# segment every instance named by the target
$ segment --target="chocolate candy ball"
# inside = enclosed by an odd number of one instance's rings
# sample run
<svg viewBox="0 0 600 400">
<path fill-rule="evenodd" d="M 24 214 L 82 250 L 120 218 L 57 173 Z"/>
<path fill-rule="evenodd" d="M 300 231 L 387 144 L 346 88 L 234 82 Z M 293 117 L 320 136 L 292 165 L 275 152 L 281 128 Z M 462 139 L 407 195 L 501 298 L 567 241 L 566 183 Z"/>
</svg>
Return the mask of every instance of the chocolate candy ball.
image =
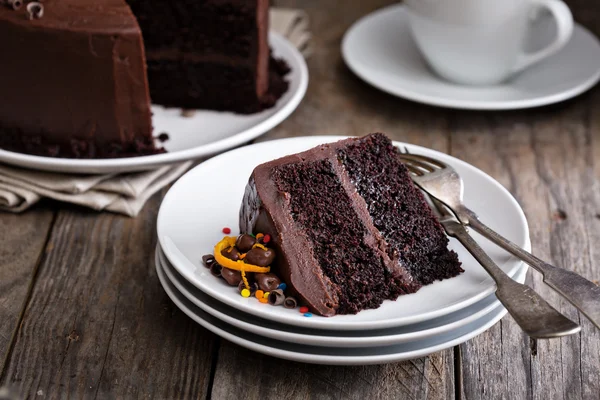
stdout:
<svg viewBox="0 0 600 400">
<path fill-rule="evenodd" d="M 226 268 L 221 269 L 221 276 L 226 280 L 228 284 L 232 286 L 236 286 L 242 281 L 241 274 L 239 271 Z"/>
<path fill-rule="evenodd" d="M 237 247 L 230 247 L 226 249 L 224 249 L 220 252 L 223 256 L 234 261 L 240 260 L 239 259 L 240 254 L 239 251 L 235 248 Z"/>
<path fill-rule="evenodd" d="M 266 267 L 270 265 L 274 261 L 275 257 L 275 252 L 270 249 L 266 250 L 266 251 L 260 248 L 254 248 L 247 252 L 244 261 L 246 263 L 262 267 Z"/>
<path fill-rule="evenodd" d="M 235 245 L 239 251 L 243 252 L 244 253 L 250 251 L 255 243 L 256 243 L 256 238 L 248 234 L 243 234 L 239 236 L 238 237 L 235 244 Z"/>
<path fill-rule="evenodd" d="M 271 291 L 277 289 L 281 281 L 275 274 L 271 273 L 267 273 L 263 274 L 256 274 L 255 279 L 260 289 L 266 292 Z"/>
</svg>

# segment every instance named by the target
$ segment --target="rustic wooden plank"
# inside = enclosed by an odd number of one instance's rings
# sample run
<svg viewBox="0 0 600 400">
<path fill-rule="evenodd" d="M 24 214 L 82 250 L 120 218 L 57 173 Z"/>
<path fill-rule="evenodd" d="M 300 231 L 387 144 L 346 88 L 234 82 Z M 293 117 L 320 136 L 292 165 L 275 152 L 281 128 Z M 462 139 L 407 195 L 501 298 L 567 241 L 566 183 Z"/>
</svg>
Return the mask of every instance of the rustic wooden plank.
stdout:
<svg viewBox="0 0 600 400">
<path fill-rule="evenodd" d="M 440 352 L 425 358 L 406 362 L 381 365 L 351 367 L 312 365 L 281 360 L 259 354 L 224 341 L 220 350 L 212 395 L 212 399 L 228 399 L 239 397 L 246 399 L 304 399 L 309 398 L 330 399 L 450 399 L 454 397 L 452 381 L 453 377 L 453 351 Z"/>
<path fill-rule="evenodd" d="M 600 103 L 600 90 L 596 90 L 570 102 L 543 109 L 518 112 L 485 114 L 457 113 L 455 127 L 452 136 L 452 154 L 474 164 L 494 176 L 514 194 L 524 209 L 529 221 L 534 253 L 562 267 L 571 269 L 591 279 L 599 279 L 600 270 L 597 245 L 600 241 L 597 213 L 600 208 L 600 199 L 598 165 L 600 121 L 593 113 Z M 461 346 L 464 381 L 463 397 L 471 399 L 529 398 L 540 399 L 550 398 L 597 399 L 600 392 L 600 384 L 596 378 L 600 351 L 599 332 L 566 301 L 545 286 L 538 273 L 530 273 L 529 282 L 536 290 L 568 316 L 582 323 L 583 329 L 579 335 L 547 341 L 530 341 L 509 316 L 482 336 Z"/>
<path fill-rule="evenodd" d="M 54 212 L 49 208 L 38 208 L 23 215 L 0 213 L 0 242 L 2 246 L 0 250 L 0 322 L 0 377 L 2 374 L 4 363 L 9 351 L 13 335 L 18 323 L 23 309 L 27 300 L 28 293 L 33 281 L 40 257 L 43 253 L 45 244 L 52 224 Z"/>
<path fill-rule="evenodd" d="M 47 393 L 56 398 L 81 398 L 85 397 L 114 398 L 146 397 L 169 398 L 180 396 L 204 398 L 208 387 L 214 343 L 213 336 L 182 314 L 168 299 L 159 283 L 154 270 L 155 222 L 161 194 L 153 197 L 140 216 L 134 219 L 106 213 L 99 213 L 67 207 L 59 213 L 50 240 L 47 253 L 39 269 L 38 277 L 1 384 L 13 385 L 25 398 Z"/>
<path fill-rule="evenodd" d="M 277 1 L 278 5 L 303 8 L 309 13 L 315 50 L 309 59 L 310 82 L 306 97 L 298 110 L 278 127 L 263 137 L 260 141 L 297 136 L 324 135 L 359 135 L 379 131 L 385 132 L 395 140 L 405 141 L 447 151 L 449 134 L 448 111 L 425 107 L 390 96 L 369 86 L 357 78 L 344 66 L 339 50 L 342 36 L 348 27 L 359 17 L 392 2 L 388 0 L 361 2 L 304 0 L 306 1 Z M 309 398 L 362 399 L 367 398 L 454 399 L 454 358 L 452 349 L 413 361 L 377 366 L 349 367 L 319 366 L 280 360 L 252 352 L 223 340 L 219 354 L 212 392 L 212 399 L 225 399 L 241 397 L 246 399 Z"/>
</svg>

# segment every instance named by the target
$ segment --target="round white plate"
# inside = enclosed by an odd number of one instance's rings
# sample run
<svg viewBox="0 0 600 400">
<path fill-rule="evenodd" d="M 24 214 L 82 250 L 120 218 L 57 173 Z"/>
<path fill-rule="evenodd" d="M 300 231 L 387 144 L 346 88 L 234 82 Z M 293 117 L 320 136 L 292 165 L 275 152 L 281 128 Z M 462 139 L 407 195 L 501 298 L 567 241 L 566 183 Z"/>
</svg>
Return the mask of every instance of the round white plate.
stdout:
<svg viewBox="0 0 600 400">
<path fill-rule="evenodd" d="M 287 342 L 327 347 L 376 347 L 410 342 L 424 339 L 449 332 L 481 318 L 499 307 L 500 303 L 493 294 L 470 306 L 450 314 L 421 323 L 394 328 L 365 331 L 344 331 L 314 330 L 282 324 L 247 314 L 219 302 L 196 288 L 183 279 L 167 261 L 158 245 L 155 258 L 156 268 L 162 269 L 167 279 L 166 283 L 172 291 L 181 294 L 195 305 L 209 314 L 230 325 L 261 336 Z M 528 266 L 523 265 L 514 277 L 516 281 L 524 283 Z M 266 304 L 257 304 L 257 308 L 272 307 Z"/>
<path fill-rule="evenodd" d="M 164 164 L 184 161 L 212 155 L 246 143 L 270 130 L 287 118 L 297 107 L 304 96 L 308 83 L 308 70 L 304 59 L 295 47 L 281 35 L 271 32 L 269 38 L 274 56 L 282 58 L 290 65 L 291 71 L 286 78 L 289 82 L 289 88 L 275 106 L 262 112 L 249 115 L 203 110 L 197 110 L 193 117 L 182 117 L 180 108 L 167 109 L 160 106 L 152 106 L 154 131 L 155 136 L 163 132 L 169 133 L 169 141 L 162 143 L 168 152 L 163 154 L 135 157 L 106 159 L 65 159 L 36 156 L 12 152 L 0 149 L 0 162 L 38 170 L 68 173 L 115 173 L 151 169 Z"/>
<path fill-rule="evenodd" d="M 412 39 L 404 6 L 392 5 L 374 12 L 360 19 L 345 34 L 342 44 L 342 55 L 349 68 L 364 81 L 388 93 L 411 100 L 432 105 L 455 108 L 492 110 L 525 108 L 545 105 L 565 100 L 579 94 L 592 87 L 600 77 L 600 43 L 588 30 L 577 24 L 570 42 L 558 53 L 533 66 L 504 84 L 484 87 L 461 86 L 444 80 L 431 72 Z M 533 29 L 531 43 L 539 43 L 547 39 L 549 29 Z"/>
<path fill-rule="evenodd" d="M 457 252 L 465 270 L 460 276 L 423 287 L 415 294 L 402 296 L 395 301 L 385 301 L 378 309 L 362 311 L 356 315 L 340 315 L 328 318 L 315 316 L 311 318 L 303 317 L 298 311 L 277 307 L 258 308 L 256 299 L 240 297 L 235 288 L 212 276 L 201 262 L 202 255 L 212 253 L 214 245 L 223 238 L 222 227 L 231 227 L 233 236 L 238 234 L 238 215 L 245 187 L 252 170 L 261 163 L 344 138 L 339 136 L 319 136 L 276 140 L 239 148 L 213 158 L 193 169 L 177 181 L 165 196 L 158 215 L 157 228 L 159 242 L 169 261 L 185 279 L 215 299 L 244 312 L 277 322 L 311 328 L 337 330 L 361 330 L 394 327 L 423 321 L 441 316 L 468 306 L 486 297 L 495 290 L 495 283 L 469 253 L 456 240 L 451 239 L 450 247 Z M 516 201 L 504 187 L 483 172 L 468 164 L 445 154 L 417 146 L 395 142 L 399 146 L 406 147 L 413 153 L 439 158 L 456 168 L 465 181 L 465 202 L 491 227 L 522 247 L 528 248 L 528 228 L 524 214 Z M 474 233 L 475 237 L 500 268 L 512 276 L 521 265 L 520 261 Z"/>
<path fill-rule="evenodd" d="M 223 338 L 248 349 L 271 356 L 301 362 L 334 365 L 362 365 L 387 363 L 419 358 L 454 346 L 464 342 L 487 330 L 502 318 L 507 312 L 504 307 L 499 307 L 485 316 L 469 324 L 449 332 L 426 339 L 407 343 L 387 346 L 356 348 L 322 347 L 280 341 L 251 333 L 232 326 L 214 317 L 197 307 L 170 285 L 162 269 L 157 266 L 157 273 L 162 286 L 169 297 L 179 309 L 200 325 Z"/>
</svg>

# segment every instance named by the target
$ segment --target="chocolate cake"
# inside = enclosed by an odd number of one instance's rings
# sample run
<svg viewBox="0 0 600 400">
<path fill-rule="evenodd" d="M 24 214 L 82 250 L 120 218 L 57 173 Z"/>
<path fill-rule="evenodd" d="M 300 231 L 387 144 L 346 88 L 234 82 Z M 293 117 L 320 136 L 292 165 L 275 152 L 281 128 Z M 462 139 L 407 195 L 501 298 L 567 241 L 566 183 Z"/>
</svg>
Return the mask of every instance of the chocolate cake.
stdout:
<svg viewBox="0 0 600 400">
<path fill-rule="evenodd" d="M 269 57 L 268 38 L 268 0 L 47 0 L 38 2 L 13 0 L 0 0 L 0 95 L 0 148 L 45 156 L 77 158 L 102 158 L 152 154 L 164 151 L 155 146 L 152 133 L 150 103 L 189 109 L 198 108 L 249 113 L 271 106 L 288 89 L 283 77 L 287 68 Z"/>
<path fill-rule="evenodd" d="M 372 134 L 361 138 L 343 140 L 259 165 L 253 172 L 246 189 L 240 213 L 240 231 L 244 233 L 263 232 L 270 235 L 277 257 L 273 270 L 313 312 L 325 316 L 356 313 L 362 309 L 377 308 L 385 299 L 394 300 L 400 295 L 415 292 L 423 285 L 458 275 L 462 270 L 456 253 L 447 249 L 448 239 L 420 191 L 414 186 L 406 168 L 397 157 L 398 151 L 384 134 Z"/>
</svg>

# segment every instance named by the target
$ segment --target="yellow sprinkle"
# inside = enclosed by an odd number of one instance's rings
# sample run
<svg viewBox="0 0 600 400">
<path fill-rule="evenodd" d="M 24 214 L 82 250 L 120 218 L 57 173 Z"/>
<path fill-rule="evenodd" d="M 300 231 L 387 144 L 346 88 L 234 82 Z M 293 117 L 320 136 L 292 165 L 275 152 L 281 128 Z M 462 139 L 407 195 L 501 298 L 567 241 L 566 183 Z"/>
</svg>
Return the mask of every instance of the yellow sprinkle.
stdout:
<svg viewBox="0 0 600 400">
<path fill-rule="evenodd" d="M 271 292 L 265 292 L 263 296 L 264 298 L 268 298 L 268 297 L 270 293 Z"/>
<path fill-rule="evenodd" d="M 242 289 L 241 294 L 243 297 L 248 298 L 250 295 L 250 291 L 247 289 Z"/>
</svg>

